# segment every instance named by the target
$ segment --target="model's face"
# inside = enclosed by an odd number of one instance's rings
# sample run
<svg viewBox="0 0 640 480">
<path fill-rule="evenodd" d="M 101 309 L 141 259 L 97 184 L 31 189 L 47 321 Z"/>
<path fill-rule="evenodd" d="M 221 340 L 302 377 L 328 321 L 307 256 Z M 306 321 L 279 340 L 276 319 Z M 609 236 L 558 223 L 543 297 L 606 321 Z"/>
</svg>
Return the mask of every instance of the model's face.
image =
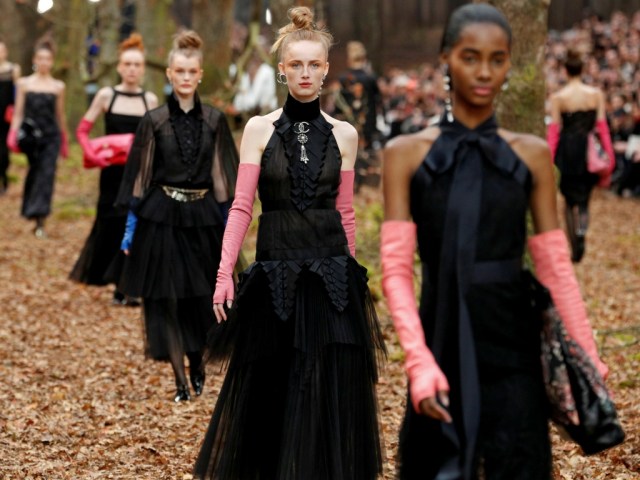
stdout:
<svg viewBox="0 0 640 480">
<path fill-rule="evenodd" d="M 314 41 L 304 40 L 290 43 L 283 53 L 282 61 L 278 65 L 279 71 L 285 75 L 290 94 L 296 99 L 302 102 L 306 102 L 314 100 L 318 95 L 324 79 L 329 69 L 329 64 L 327 60 L 327 51 L 322 43 Z"/>
<path fill-rule="evenodd" d="M 203 75 L 203 71 L 201 67 L 201 61 L 199 55 L 192 55 L 188 57 L 177 52 L 172 58 L 171 64 L 167 69 L 167 76 L 172 86 L 174 91 L 179 97 L 186 98 L 194 95 L 199 82 Z"/>
<path fill-rule="evenodd" d="M 43 74 L 49 74 L 53 66 L 53 55 L 51 51 L 47 49 L 41 49 L 37 50 L 33 58 L 33 63 L 37 72 Z"/>
<path fill-rule="evenodd" d="M 474 23 L 466 26 L 461 33 L 458 41 L 448 53 L 443 54 L 441 60 L 448 65 L 452 84 L 453 106 L 461 108 L 468 107 L 474 108 L 492 107 L 495 96 L 499 93 L 511 67 L 509 43 L 506 32 L 498 26 L 490 23 Z"/>
<path fill-rule="evenodd" d="M 144 74 L 145 62 L 144 54 L 140 50 L 134 49 L 130 49 L 121 53 L 117 67 L 117 70 L 124 83 L 134 85 L 138 85 L 141 83 Z"/>
</svg>

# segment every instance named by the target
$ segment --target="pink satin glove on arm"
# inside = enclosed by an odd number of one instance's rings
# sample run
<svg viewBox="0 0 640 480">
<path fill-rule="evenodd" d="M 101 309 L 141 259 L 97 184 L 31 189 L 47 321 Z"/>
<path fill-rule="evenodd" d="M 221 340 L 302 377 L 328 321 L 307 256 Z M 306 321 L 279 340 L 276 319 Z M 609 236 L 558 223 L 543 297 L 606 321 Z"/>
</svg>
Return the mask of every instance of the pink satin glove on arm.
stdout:
<svg viewBox="0 0 640 480">
<path fill-rule="evenodd" d="M 84 156 L 92 163 L 96 165 L 101 165 L 105 167 L 109 165 L 109 162 L 105 159 L 100 158 L 92 146 L 89 138 L 89 134 L 94 124 L 95 123 L 83 118 L 80 122 L 76 130 L 76 137 L 83 151 Z"/>
<path fill-rule="evenodd" d="M 606 187 L 610 186 L 611 180 L 611 174 L 615 168 L 616 161 L 615 160 L 615 154 L 613 149 L 609 127 L 606 119 L 598 119 L 595 124 L 595 128 L 601 143 L 602 147 L 610 159 L 610 164 L 608 174 L 602 175 L 598 184 L 601 187 Z"/>
<path fill-rule="evenodd" d="M 17 140 L 17 130 L 13 129 L 10 129 L 7 136 L 6 141 L 7 146 L 10 150 L 11 151 L 15 153 L 20 153 L 20 151 Z"/>
<path fill-rule="evenodd" d="M 355 239 L 356 230 L 355 213 L 353 205 L 355 170 L 343 170 L 341 173 L 341 181 L 336 199 L 336 209 L 341 213 L 341 220 L 347 239 L 347 241 L 351 256 L 355 257 L 356 250 Z"/>
<path fill-rule="evenodd" d="M 608 368 L 599 358 L 591 326 L 587 317 L 586 309 L 581 295 L 578 282 L 571 262 L 567 240 L 564 232 L 560 229 L 555 229 L 532 236 L 528 242 L 529 248 L 535 265 L 537 277 L 549 290 L 555 305 L 569 335 L 581 346 L 591 359 L 604 379 L 608 376 Z"/>
<path fill-rule="evenodd" d="M 547 130 L 547 142 L 551 152 L 551 156 L 552 162 L 554 162 L 558 144 L 560 136 L 560 124 L 553 122 L 548 125 Z"/>
<path fill-rule="evenodd" d="M 420 404 L 425 398 L 435 397 L 438 392 L 449 391 L 449 386 L 446 378 L 426 344 L 425 337 L 415 298 L 413 263 L 416 245 L 416 225 L 410 221 L 389 220 L 384 222 L 381 229 L 381 259 L 383 276 L 382 285 L 394 325 L 402 347 L 406 353 L 405 366 L 410 382 L 410 396 L 415 411 L 421 413 Z"/>
<path fill-rule="evenodd" d="M 219 322 L 226 319 L 226 314 L 220 309 L 216 309 L 215 305 L 233 302 L 235 295 L 235 287 L 233 279 L 233 271 L 245 236 L 252 218 L 254 200 L 260 172 L 260 165 L 246 163 L 240 163 L 236 185 L 235 196 L 229 214 L 223 237 L 220 265 L 217 274 L 216 285 L 213 297 L 214 311 Z"/>
</svg>

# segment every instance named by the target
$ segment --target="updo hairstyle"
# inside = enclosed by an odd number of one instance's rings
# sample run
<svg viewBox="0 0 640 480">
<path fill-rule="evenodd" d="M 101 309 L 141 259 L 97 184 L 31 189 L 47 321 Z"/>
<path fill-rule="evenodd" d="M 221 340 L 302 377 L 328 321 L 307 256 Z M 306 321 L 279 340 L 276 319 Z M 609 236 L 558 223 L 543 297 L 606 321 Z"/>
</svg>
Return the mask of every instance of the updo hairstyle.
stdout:
<svg viewBox="0 0 640 480">
<path fill-rule="evenodd" d="M 583 68 L 583 62 L 581 54 L 577 50 L 569 49 L 567 53 L 565 58 L 564 65 L 568 75 L 571 77 L 576 77 L 581 75 Z"/>
<path fill-rule="evenodd" d="M 174 55 L 179 54 L 188 57 L 197 56 L 201 64 L 202 63 L 203 55 L 201 49 L 203 42 L 200 36 L 194 30 L 185 30 L 173 36 L 173 45 L 171 50 L 168 55 L 168 65 L 171 65 Z"/>
<path fill-rule="evenodd" d="M 144 54 L 144 48 L 143 39 L 141 35 L 137 33 L 132 33 L 131 35 L 120 43 L 118 47 L 118 52 L 121 56 L 121 54 L 128 50 L 138 50 Z"/>
<path fill-rule="evenodd" d="M 471 24 L 482 23 L 495 25 L 501 28 L 507 36 L 509 48 L 511 48 L 512 40 L 512 30 L 504 14 L 494 7 L 488 4 L 479 3 L 477 4 L 467 4 L 454 10 L 450 17 L 442 38 L 441 53 L 445 53 L 451 50 L 459 40 L 462 32 L 467 26 Z"/>
<path fill-rule="evenodd" d="M 333 43 L 333 36 L 324 28 L 318 28 L 313 21 L 314 16 L 311 10 L 307 7 L 296 7 L 289 9 L 288 15 L 292 22 L 279 29 L 278 36 L 271 49 L 271 53 L 277 53 L 279 59 L 282 59 L 284 53 L 290 43 L 307 40 L 321 43 L 324 47 L 327 54 Z"/>
</svg>

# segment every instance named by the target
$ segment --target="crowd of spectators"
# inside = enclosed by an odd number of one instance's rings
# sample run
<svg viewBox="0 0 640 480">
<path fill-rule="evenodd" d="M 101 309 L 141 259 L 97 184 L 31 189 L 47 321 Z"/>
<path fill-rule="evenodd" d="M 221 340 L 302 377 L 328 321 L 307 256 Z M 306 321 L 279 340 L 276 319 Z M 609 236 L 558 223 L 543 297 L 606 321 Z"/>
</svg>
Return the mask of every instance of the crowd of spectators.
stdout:
<svg viewBox="0 0 640 480">
<path fill-rule="evenodd" d="M 628 142 L 640 144 L 640 11 L 629 17 L 621 12 L 616 12 L 607 20 L 588 14 L 572 28 L 561 32 L 550 31 L 546 45 L 545 74 L 548 95 L 556 91 L 568 80 L 562 63 L 569 48 L 583 52 L 585 61 L 584 82 L 601 88 L 606 94 L 608 119 L 616 154 L 616 166 L 612 188 L 623 196 L 640 195 L 640 147 L 636 151 Z M 378 77 L 380 96 L 377 127 L 381 144 L 399 134 L 415 132 L 438 120 L 444 105 L 443 74 L 437 65 L 425 64 L 418 68 L 406 70 L 391 68 Z M 341 86 L 335 84 L 331 91 L 338 92 Z"/>
</svg>

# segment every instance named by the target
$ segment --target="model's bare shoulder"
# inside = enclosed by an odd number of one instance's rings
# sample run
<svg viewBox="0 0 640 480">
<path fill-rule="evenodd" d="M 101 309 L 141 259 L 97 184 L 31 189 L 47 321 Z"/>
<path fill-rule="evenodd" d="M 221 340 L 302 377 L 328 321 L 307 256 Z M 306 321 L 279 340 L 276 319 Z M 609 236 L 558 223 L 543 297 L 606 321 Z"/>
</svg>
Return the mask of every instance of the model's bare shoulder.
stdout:
<svg viewBox="0 0 640 480">
<path fill-rule="evenodd" d="M 535 135 L 526 133 L 517 133 L 501 129 L 499 133 L 510 146 L 518 156 L 528 167 L 532 171 L 537 170 L 541 165 L 546 166 L 551 163 L 551 156 L 549 146 L 545 140 Z"/>
<path fill-rule="evenodd" d="M 400 169 L 410 176 L 414 173 L 427 155 L 433 144 L 440 134 L 440 129 L 437 127 L 429 127 L 416 133 L 397 136 L 388 142 L 384 150 L 384 154 L 385 170 L 395 170 Z"/>
</svg>

